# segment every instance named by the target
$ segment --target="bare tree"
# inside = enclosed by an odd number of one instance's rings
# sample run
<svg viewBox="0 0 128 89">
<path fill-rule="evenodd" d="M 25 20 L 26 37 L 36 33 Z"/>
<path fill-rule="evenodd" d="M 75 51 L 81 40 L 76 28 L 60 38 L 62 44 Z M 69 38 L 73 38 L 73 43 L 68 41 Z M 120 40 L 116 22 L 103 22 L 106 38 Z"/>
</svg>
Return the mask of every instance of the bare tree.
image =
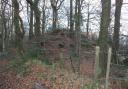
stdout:
<svg viewBox="0 0 128 89">
<path fill-rule="evenodd" d="M 7 6 L 8 0 L 7 1 L 1 0 L 1 7 L 0 12 L 1 26 L 1 37 L 0 35 L 1 39 L 1 50 L 4 51 L 5 51 L 7 38 L 8 34 L 7 23 L 7 18 L 10 18 L 6 15 L 8 14 L 6 8 L 7 10 Z"/>
<path fill-rule="evenodd" d="M 58 18 L 58 9 L 59 11 L 61 4 L 65 1 L 63 0 L 50 0 L 51 2 L 52 9 L 53 13 L 52 12 L 53 16 L 52 27 L 53 30 L 57 30 L 56 29 Z"/>
<path fill-rule="evenodd" d="M 33 0 L 35 1 L 29 0 L 25 0 L 30 4 L 31 10 L 35 11 L 34 12 L 35 20 L 35 25 L 34 23 L 35 29 L 34 28 L 35 32 L 36 39 L 39 39 L 41 35 L 41 31 L 40 27 L 41 23 L 40 20 L 41 14 L 39 9 L 38 6 L 40 0 Z"/>
<path fill-rule="evenodd" d="M 76 56 L 78 60 L 78 66 L 77 64 L 78 69 L 77 67 L 77 72 L 80 73 L 80 69 L 79 71 L 80 67 L 80 57 L 81 43 L 81 27 L 80 26 L 81 22 L 81 18 L 80 20 L 81 16 L 81 3 L 80 5 L 81 0 L 76 0 L 75 5 L 75 48 Z"/>
</svg>

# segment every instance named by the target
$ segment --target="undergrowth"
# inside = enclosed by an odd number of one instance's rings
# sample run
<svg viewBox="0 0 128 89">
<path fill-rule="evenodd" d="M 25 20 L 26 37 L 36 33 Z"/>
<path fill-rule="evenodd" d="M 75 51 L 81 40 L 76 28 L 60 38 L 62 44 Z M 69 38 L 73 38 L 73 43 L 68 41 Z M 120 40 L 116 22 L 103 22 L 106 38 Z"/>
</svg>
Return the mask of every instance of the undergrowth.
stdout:
<svg viewBox="0 0 128 89">
<path fill-rule="evenodd" d="M 92 82 L 88 82 L 90 83 L 84 85 L 81 89 L 99 89 L 99 85 L 98 82 L 90 81 Z"/>
<path fill-rule="evenodd" d="M 13 71 L 13 72 L 22 76 L 25 76 L 30 70 L 29 69 L 29 65 L 25 64 L 27 61 L 23 56 L 19 55 L 18 55 L 14 58 L 16 59 L 14 59 L 9 63 L 8 68 Z"/>
<path fill-rule="evenodd" d="M 43 52 L 40 48 L 39 46 L 35 45 L 34 45 L 26 51 L 23 55 L 17 54 L 13 60 L 12 59 L 8 66 L 9 69 L 13 71 L 17 74 L 22 75 L 20 76 L 24 76 L 30 72 L 30 65 L 26 62 L 32 61 L 32 63 L 37 63 L 38 62 L 39 63 L 38 59 L 39 60 L 43 63 L 42 64 L 48 65 L 52 65 L 51 64 L 48 58 L 46 57 L 44 57 Z"/>
<path fill-rule="evenodd" d="M 70 73 L 64 69 L 64 63 L 63 56 L 64 55 L 60 54 L 60 61 L 59 61 L 56 63 L 51 63 L 50 59 L 44 55 L 42 55 L 44 51 L 42 51 L 39 47 L 35 46 L 32 48 L 31 48 L 26 52 L 22 55 L 17 54 L 14 59 L 10 62 L 9 66 L 8 66 L 10 69 L 11 70 L 18 75 L 23 76 L 23 77 L 26 76 L 31 73 L 32 70 L 31 69 L 33 66 L 38 65 L 41 67 L 48 68 L 48 70 L 46 71 L 50 70 L 50 72 L 40 71 L 36 73 L 35 74 L 36 77 L 40 79 L 49 80 L 53 84 L 57 86 L 57 82 L 59 81 L 59 82 L 62 83 L 63 88 L 64 87 L 68 86 L 71 87 L 68 84 L 72 82 L 74 84 L 74 88 L 76 86 L 78 87 L 77 83 L 80 84 L 82 83 L 80 79 L 82 78 L 78 77 L 77 76 L 79 75 L 72 73 Z M 80 88 L 78 89 L 98 89 L 98 83 L 90 83 L 86 84 Z M 84 79 L 81 80 L 85 81 Z M 63 81 L 60 81 L 61 79 Z M 57 71 L 58 70 L 60 71 Z M 75 82 L 76 81 L 78 82 Z"/>
</svg>

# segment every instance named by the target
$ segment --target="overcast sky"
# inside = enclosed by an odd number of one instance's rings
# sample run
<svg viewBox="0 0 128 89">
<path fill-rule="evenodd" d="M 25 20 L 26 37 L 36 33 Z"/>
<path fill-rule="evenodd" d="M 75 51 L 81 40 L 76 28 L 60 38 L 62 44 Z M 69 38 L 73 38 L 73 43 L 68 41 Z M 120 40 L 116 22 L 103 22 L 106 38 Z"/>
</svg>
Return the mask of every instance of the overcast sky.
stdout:
<svg viewBox="0 0 128 89">
<path fill-rule="evenodd" d="M 128 4 L 124 4 L 122 7 L 121 21 L 121 26 L 122 24 L 121 30 L 124 32 L 122 33 L 128 34 Z M 128 0 L 124 0 L 124 3 L 128 3 Z"/>
</svg>

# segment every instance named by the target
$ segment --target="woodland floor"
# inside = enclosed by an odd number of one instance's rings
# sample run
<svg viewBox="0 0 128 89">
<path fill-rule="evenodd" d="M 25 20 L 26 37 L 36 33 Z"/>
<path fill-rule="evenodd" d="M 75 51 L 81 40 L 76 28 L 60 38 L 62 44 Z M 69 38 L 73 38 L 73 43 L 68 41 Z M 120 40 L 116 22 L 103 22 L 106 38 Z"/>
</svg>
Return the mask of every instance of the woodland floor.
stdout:
<svg viewBox="0 0 128 89">
<path fill-rule="evenodd" d="M 52 67 L 45 65 L 41 64 L 38 60 L 37 62 L 29 61 L 27 64 L 31 70 L 27 75 L 23 76 L 19 74 L 14 73 L 14 72 L 7 69 L 6 67 L 9 63 L 9 61 L 7 60 L 0 60 L 0 89 L 37 89 L 33 87 L 35 87 L 35 84 L 39 84 L 41 86 L 45 89 L 96 89 L 94 88 L 90 88 L 90 86 L 92 82 L 93 70 L 92 64 L 89 60 L 89 62 L 85 61 L 81 66 L 83 71 L 81 72 L 83 73 L 82 76 L 77 75 L 70 71 L 63 69 L 59 68 L 59 64 L 54 70 L 53 67 Z M 110 85 L 109 89 L 125 89 L 123 88 L 119 87 L 121 82 L 117 81 L 111 81 L 111 85 Z M 83 87 L 86 85 L 88 87 Z M 105 88 L 101 88 L 99 89 L 103 89 Z M 126 89 L 128 88 L 124 88 Z M 84 88 L 81 88 L 82 87 Z"/>
<path fill-rule="evenodd" d="M 92 66 L 91 64 L 86 62 L 86 66 L 85 67 L 89 69 L 87 70 L 83 68 L 83 74 L 87 76 L 89 77 L 87 77 L 79 76 L 70 71 L 63 69 L 59 68 L 59 64 L 55 69 L 52 69 L 52 67 L 43 65 L 40 63 L 31 63 L 31 60 L 29 64 L 29 61 L 28 64 L 31 70 L 26 76 L 22 76 L 14 73 L 14 72 L 7 69 L 6 67 L 9 63 L 9 61 L 7 60 L 0 60 L 0 89 L 33 89 L 35 83 L 38 83 L 42 86 L 46 88 L 44 89 L 81 89 L 81 84 L 85 84 L 83 83 L 88 82 L 88 84 L 91 80 L 88 78 L 94 75 L 92 75 L 93 73 Z M 84 67 L 83 64 L 82 67 Z"/>
<path fill-rule="evenodd" d="M 14 71 L 9 69 L 8 66 L 13 59 L 13 57 L 9 57 L 6 59 L 0 59 L 0 89 L 40 89 L 42 88 L 33 88 L 36 87 L 38 85 L 43 87 L 42 89 L 96 89 L 96 87 L 94 88 L 90 88 L 90 87 L 92 84 L 93 79 L 94 75 L 94 65 L 95 53 L 94 48 L 88 49 L 85 48 L 81 51 L 82 59 L 80 67 L 80 75 L 77 74 L 72 72 L 71 64 L 69 60 L 68 59 L 64 60 L 63 59 L 64 63 L 63 67 L 58 61 L 60 60 L 56 60 L 59 53 L 62 52 L 64 57 L 66 57 L 68 53 L 67 49 L 67 46 L 65 45 L 66 48 L 65 48 L 58 49 L 57 45 L 58 43 L 62 43 L 62 40 L 65 44 L 67 41 L 71 42 L 73 41 L 67 38 L 64 40 L 62 37 L 58 36 L 54 37 L 52 36 L 48 38 L 53 41 L 47 42 L 46 48 L 49 50 L 47 55 L 51 56 L 56 62 L 55 64 L 50 66 L 42 63 L 40 60 L 30 60 L 25 63 L 25 67 L 26 65 L 28 70 L 26 74 L 26 75 L 19 74 L 14 72 Z M 124 89 L 120 87 L 120 82 L 116 81 L 111 81 L 109 89 Z M 10 55 L 15 55 L 15 49 L 13 49 Z M 49 49 L 54 49 L 54 51 L 53 51 Z M 102 88 L 100 89 L 103 89 L 103 87 L 101 86 Z M 59 42 L 58 40 L 59 38 Z"/>
</svg>

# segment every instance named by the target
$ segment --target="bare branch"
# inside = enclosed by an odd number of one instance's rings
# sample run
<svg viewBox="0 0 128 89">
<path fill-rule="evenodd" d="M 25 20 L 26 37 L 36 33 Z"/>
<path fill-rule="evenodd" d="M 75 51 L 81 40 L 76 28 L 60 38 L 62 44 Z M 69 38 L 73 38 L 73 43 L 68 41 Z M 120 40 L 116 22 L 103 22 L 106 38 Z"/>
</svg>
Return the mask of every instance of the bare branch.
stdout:
<svg viewBox="0 0 128 89">
<path fill-rule="evenodd" d="M 30 5 L 34 5 L 33 4 L 32 0 L 26 0 Z"/>
<path fill-rule="evenodd" d="M 60 7 L 64 1 L 65 0 L 61 0 L 59 5 L 57 6 L 57 10 L 61 8 Z"/>
</svg>

